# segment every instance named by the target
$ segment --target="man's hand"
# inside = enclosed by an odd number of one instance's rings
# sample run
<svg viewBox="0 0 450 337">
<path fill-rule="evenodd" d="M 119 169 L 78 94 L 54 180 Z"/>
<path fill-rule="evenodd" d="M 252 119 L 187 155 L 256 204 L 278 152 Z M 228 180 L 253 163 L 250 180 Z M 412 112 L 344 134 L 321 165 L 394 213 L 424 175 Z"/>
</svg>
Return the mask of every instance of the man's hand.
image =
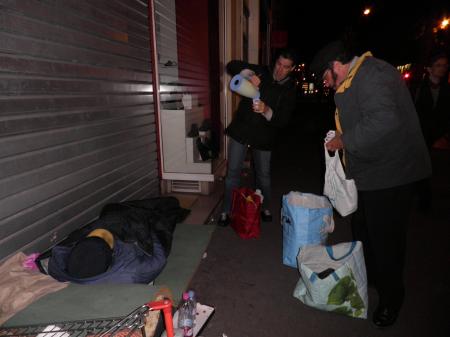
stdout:
<svg viewBox="0 0 450 337">
<path fill-rule="evenodd" d="M 253 105 L 253 111 L 257 113 L 263 113 L 267 112 L 268 108 L 266 104 L 261 100 L 257 99 L 259 100 L 254 100 Z"/>
<path fill-rule="evenodd" d="M 249 81 L 254 87 L 258 89 L 261 82 L 261 79 L 257 76 L 253 70 L 247 69 L 243 69 L 240 73 L 241 76 Z"/>
<path fill-rule="evenodd" d="M 252 84 L 254 86 L 258 89 L 261 82 L 260 78 L 257 75 L 253 75 L 249 77 L 249 80 Z"/>
<path fill-rule="evenodd" d="M 330 151 L 334 151 L 339 150 L 344 148 L 344 145 L 342 140 L 341 135 L 337 130 L 335 133 L 335 137 L 330 140 L 327 142 L 325 144 L 326 149 Z"/>
</svg>

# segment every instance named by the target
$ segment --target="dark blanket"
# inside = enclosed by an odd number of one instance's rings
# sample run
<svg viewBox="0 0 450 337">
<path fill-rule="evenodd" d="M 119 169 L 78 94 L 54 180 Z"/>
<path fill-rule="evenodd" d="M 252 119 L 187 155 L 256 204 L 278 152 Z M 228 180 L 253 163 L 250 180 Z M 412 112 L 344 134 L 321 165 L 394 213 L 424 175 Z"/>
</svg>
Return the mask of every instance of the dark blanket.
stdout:
<svg viewBox="0 0 450 337">
<path fill-rule="evenodd" d="M 102 209 L 99 219 L 92 225 L 91 230 L 98 228 L 103 228 L 108 230 L 125 242 L 133 242 L 137 243 L 139 247 L 151 255 L 153 251 L 153 242 L 151 233 L 154 233 L 163 247 L 167 258 L 170 253 L 174 231 L 176 224 L 184 220 L 190 211 L 180 207 L 179 202 L 175 197 L 158 197 L 156 198 L 108 204 Z"/>
</svg>

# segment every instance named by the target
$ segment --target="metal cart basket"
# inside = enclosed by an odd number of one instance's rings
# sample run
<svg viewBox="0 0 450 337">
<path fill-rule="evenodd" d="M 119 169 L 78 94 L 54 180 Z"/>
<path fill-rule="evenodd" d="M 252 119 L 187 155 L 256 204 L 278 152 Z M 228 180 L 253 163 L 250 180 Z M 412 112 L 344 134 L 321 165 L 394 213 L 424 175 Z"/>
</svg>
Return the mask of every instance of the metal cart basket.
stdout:
<svg viewBox="0 0 450 337">
<path fill-rule="evenodd" d="M 164 316 L 164 320 L 166 331 L 168 337 L 173 337 L 172 301 L 168 299 L 163 299 L 165 300 L 149 302 L 136 309 L 124 317 L 118 318 L 111 318 L 64 322 L 56 322 L 49 324 L 8 327 L 0 327 L 0 337 L 26 337 L 30 336 L 45 337 L 114 337 L 148 337 L 145 330 L 146 318 L 149 311 L 162 310 Z"/>
</svg>

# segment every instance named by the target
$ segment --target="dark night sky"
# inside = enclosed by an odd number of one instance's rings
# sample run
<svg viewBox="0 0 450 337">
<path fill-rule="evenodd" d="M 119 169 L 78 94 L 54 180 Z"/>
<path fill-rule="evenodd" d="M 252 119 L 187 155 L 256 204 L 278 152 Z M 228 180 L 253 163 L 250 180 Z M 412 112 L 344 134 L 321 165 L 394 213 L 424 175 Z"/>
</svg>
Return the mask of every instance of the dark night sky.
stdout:
<svg viewBox="0 0 450 337">
<path fill-rule="evenodd" d="M 298 50 L 301 61 L 309 62 L 317 50 L 326 43 L 342 36 L 347 32 L 352 32 L 358 53 L 368 50 L 372 51 L 374 55 L 395 64 L 414 62 L 423 57 L 425 38 L 419 38 L 421 29 L 432 20 L 436 21 L 444 16 L 450 17 L 450 1 L 431 0 L 427 1 L 372 1 L 325 1 L 313 0 L 309 2 L 292 0 L 286 0 L 281 2 L 285 8 L 280 10 L 278 22 L 280 29 L 284 28 L 288 30 L 289 36 L 289 46 L 293 47 Z M 372 14 L 368 17 L 362 16 L 362 9 L 368 5 L 372 8 Z"/>
</svg>

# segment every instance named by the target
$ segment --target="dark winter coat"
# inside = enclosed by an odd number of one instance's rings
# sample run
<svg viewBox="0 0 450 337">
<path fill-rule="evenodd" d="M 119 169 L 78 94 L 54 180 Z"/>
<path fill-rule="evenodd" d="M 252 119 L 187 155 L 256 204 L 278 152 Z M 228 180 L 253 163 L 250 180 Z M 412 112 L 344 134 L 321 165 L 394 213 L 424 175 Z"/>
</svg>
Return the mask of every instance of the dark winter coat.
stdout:
<svg viewBox="0 0 450 337">
<path fill-rule="evenodd" d="M 439 92 L 437 101 L 435 105 L 433 99 L 431 91 L 431 84 L 428 78 L 421 83 L 421 85 L 415 94 L 415 102 L 417 111 L 421 125 L 428 147 L 430 147 L 441 137 L 450 132 L 450 86 L 444 82 L 439 86 Z"/>
<path fill-rule="evenodd" d="M 102 210 L 99 218 L 90 229 L 101 228 L 106 229 L 125 242 L 134 242 L 146 252 L 152 255 L 153 245 L 152 234 L 156 235 L 164 250 L 167 257 L 170 253 L 173 234 L 176 224 L 184 219 L 190 211 L 180 207 L 177 199 L 173 197 L 162 197 L 156 198 L 107 204 Z"/>
<path fill-rule="evenodd" d="M 231 123 L 226 129 L 226 134 L 241 144 L 249 145 L 255 149 L 262 150 L 271 150 L 275 139 L 280 129 L 286 126 L 295 107 L 295 102 L 296 98 L 294 81 L 289 77 L 282 81 L 278 82 L 273 79 L 272 73 L 269 68 L 240 61 L 235 60 L 227 63 L 227 71 L 233 76 L 239 73 L 244 69 L 249 69 L 254 71 L 261 81 L 259 88 L 261 100 L 272 109 L 273 113 L 272 119 L 269 121 L 262 115 L 254 112 L 252 108 L 253 102 L 251 98 L 242 97 Z"/>
<path fill-rule="evenodd" d="M 336 93 L 335 102 L 338 109 L 343 132 L 342 137 L 345 149 L 347 177 L 355 179 L 358 190 L 373 190 L 389 188 L 414 182 L 432 175 L 429 155 L 419 123 L 412 98 L 397 69 L 385 62 L 373 57 L 368 57 L 361 65 L 351 82 L 351 86 L 341 93 Z"/>
</svg>

